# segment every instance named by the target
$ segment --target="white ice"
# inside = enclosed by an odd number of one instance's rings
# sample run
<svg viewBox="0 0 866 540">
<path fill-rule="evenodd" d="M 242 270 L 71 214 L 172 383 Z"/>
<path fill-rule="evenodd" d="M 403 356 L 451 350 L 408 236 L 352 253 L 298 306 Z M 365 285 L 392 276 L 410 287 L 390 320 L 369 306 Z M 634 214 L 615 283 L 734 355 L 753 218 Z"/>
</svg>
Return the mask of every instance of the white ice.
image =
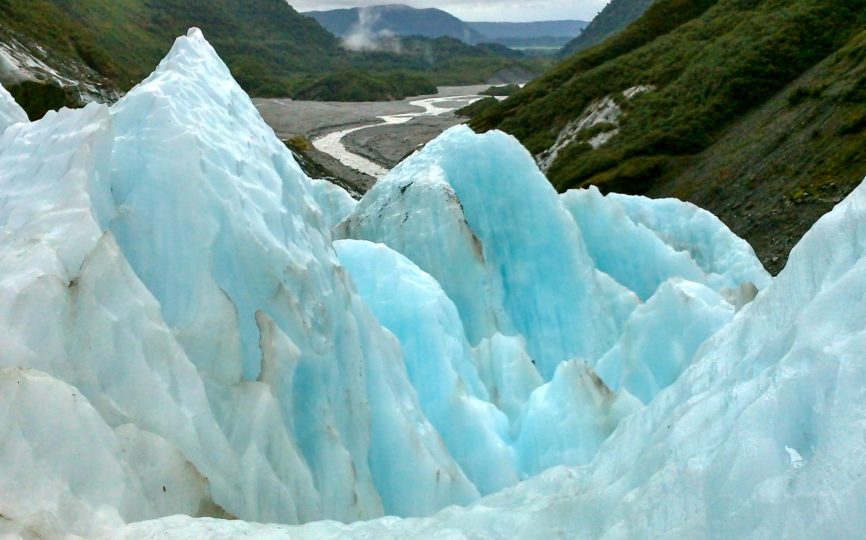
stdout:
<svg viewBox="0 0 866 540">
<path fill-rule="evenodd" d="M 8 91 L 0 84 L 0 135 L 8 127 L 13 124 L 21 122 L 27 122 L 28 118 L 25 112 L 15 101 Z"/>
</svg>

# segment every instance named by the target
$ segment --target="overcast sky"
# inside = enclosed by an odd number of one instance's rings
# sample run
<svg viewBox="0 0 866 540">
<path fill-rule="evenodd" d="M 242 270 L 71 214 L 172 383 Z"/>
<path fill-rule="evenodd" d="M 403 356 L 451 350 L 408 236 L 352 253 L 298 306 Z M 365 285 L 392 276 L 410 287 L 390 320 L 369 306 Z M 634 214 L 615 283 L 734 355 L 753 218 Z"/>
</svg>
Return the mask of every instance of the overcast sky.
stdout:
<svg viewBox="0 0 866 540">
<path fill-rule="evenodd" d="M 370 5 L 393 4 L 405 4 L 420 8 L 434 7 L 447 11 L 464 20 L 471 21 L 527 21 L 573 19 L 590 20 L 607 4 L 608 0 L 287 0 L 297 11 L 323 10 Z"/>
</svg>

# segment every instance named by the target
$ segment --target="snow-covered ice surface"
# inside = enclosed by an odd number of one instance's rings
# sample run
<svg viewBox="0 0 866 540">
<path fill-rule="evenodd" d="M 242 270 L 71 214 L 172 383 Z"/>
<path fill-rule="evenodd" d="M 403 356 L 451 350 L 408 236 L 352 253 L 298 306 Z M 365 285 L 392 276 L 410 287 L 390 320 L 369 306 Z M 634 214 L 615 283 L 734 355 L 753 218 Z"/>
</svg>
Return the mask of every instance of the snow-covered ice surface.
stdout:
<svg viewBox="0 0 866 540">
<path fill-rule="evenodd" d="M 0 84 L 0 134 L 9 126 L 15 123 L 29 121 L 25 112 L 14 100 L 7 90 Z"/>
<path fill-rule="evenodd" d="M 852 537 L 862 531 L 865 368 L 859 362 L 866 347 L 866 191 L 862 187 L 815 227 L 794 251 L 786 270 L 773 282 L 747 245 L 710 214 L 685 203 L 578 191 L 558 196 L 518 141 L 497 131 L 478 136 L 465 127 L 451 129 L 389 173 L 358 203 L 336 186 L 308 180 L 199 32 L 180 38 L 155 73 L 115 105 L 61 111 L 29 124 L 1 94 L 0 109 L 9 118 L 0 141 L 0 532 L 27 537 L 148 538 L 395 538 Z"/>
</svg>

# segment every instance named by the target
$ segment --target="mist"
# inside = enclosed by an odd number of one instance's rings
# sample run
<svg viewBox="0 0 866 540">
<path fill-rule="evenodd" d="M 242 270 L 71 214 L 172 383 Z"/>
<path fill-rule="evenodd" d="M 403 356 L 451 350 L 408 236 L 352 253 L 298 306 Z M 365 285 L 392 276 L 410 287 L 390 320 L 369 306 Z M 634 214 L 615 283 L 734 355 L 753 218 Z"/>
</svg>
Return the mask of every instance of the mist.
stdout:
<svg viewBox="0 0 866 540">
<path fill-rule="evenodd" d="M 358 11 L 358 21 L 352 28 L 347 36 L 343 38 L 342 43 L 343 47 L 352 51 L 385 51 L 399 54 L 401 50 L 400 40 L 389 30 L 385 29 L 376 31 L 375 26 L 381 15 L 373 9 L 365 7 Z"/>
</svg>

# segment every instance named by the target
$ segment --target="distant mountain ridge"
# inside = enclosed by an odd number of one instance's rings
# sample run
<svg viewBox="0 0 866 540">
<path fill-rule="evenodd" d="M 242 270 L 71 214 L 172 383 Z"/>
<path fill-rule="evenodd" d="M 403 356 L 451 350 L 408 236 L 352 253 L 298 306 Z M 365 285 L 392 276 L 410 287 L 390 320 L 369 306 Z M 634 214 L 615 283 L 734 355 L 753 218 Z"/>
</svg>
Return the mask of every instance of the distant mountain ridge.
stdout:
<svg viewBox="0 0 866 540">
<path fill-rule="evenodd" d="M 552 21 L 518 22 L 479 22 L 467 21 L 466 24 L 489 39 L 526 38 L 555 37 L 564 37 L 573 38 L 578 35 L 590 22 L 579 20 L 554 20 Z"/>
<path fill-rule="evenodd" d="M 588 21 L 576 20 L 557 20 L 553 21 L 519 22 L 465 22 L 469 27 L 485 36 L 485 40 L 504 45 L 516 47 L 539 45 L 546 45 L 554 47 L 561 47 L 579 35 L 587 25 Z"/>
<path fill-rule="evenodd" d="M 121 90 L 127 90 L 150 73 L 166 53 L 176 36 L 185 34 L 188 28 L 194 26 L 201 28 L 226 61 L 239 81 L 249 90 L 260 93 L 286 86 L 289 78 L 321 69 L 335 69 L 345 62 L 338 40 L 314 22 L 300 15 L 283 0 L 151 0 L 144 2 L 120 2 L 113 0 L 0 0 L 0 42 L 8 45 L 15 42 L 34 44 L 29 49 L 37 55 L 41 46 L 46 53 L 36 59 L 53 65 L 59 59 L 73 59 L 92 68 Z"/>
<path fill-rule="evenodd" d="M 0 0 L 0 80 L 32 116 L 40 117 L 46 111 L 64 105 L 76 105 L 93 99 L 110 101 L 147 76 L 161 60 L 175 38 L 191 27 L 200 27 L 246 91 L 258 97 L 305 97 L 309 99 L 360 100 L 385 100 L 435 92 L 437 85 L 485 83 L 510 70 L 539 72 L 538 63 L 516 57 L 511 50 L 496 46 L 472 47 L 453 39 L 408 38 L 399 51 L 378 51 L 370 54 L 347 51 L 339 40 L 312 19 L 301 15 L 283 0 Z"/>
<path fill-rule="evenodd" d="M 487 42 L 509 46 L 533 43 L 547 43 L 561 46 L 579 34 L 588 22 L 577 20 L 543 21 L 535 22 L 465 22 L 445 11 L 436 8 L 420 9 L 404 5 L 395 4 L 353 8 L 302 12 L 314 19 L 335 36 L 343 39 L 365 34 L 371 37 L 384 36 L 419 36 L 431 38 L 450 37 L 471 44 Z"/>
<path fill-rule="evenodd" d="M 472 44 L 484 41 L 483 36 L 461 20 L 446 12 L 435 8 L 419 9 L 404 5 L 395 4 L 355 8 L 351 8 L 323 11 L 311 11 L 302 13 L 314 19 L 335 36 L 345 38 L 354 34 L 365 33 L 373 37 L 381 35 L 412 36 L 419 36 L 431 38 L 450 37 Z"/>
</svg>

